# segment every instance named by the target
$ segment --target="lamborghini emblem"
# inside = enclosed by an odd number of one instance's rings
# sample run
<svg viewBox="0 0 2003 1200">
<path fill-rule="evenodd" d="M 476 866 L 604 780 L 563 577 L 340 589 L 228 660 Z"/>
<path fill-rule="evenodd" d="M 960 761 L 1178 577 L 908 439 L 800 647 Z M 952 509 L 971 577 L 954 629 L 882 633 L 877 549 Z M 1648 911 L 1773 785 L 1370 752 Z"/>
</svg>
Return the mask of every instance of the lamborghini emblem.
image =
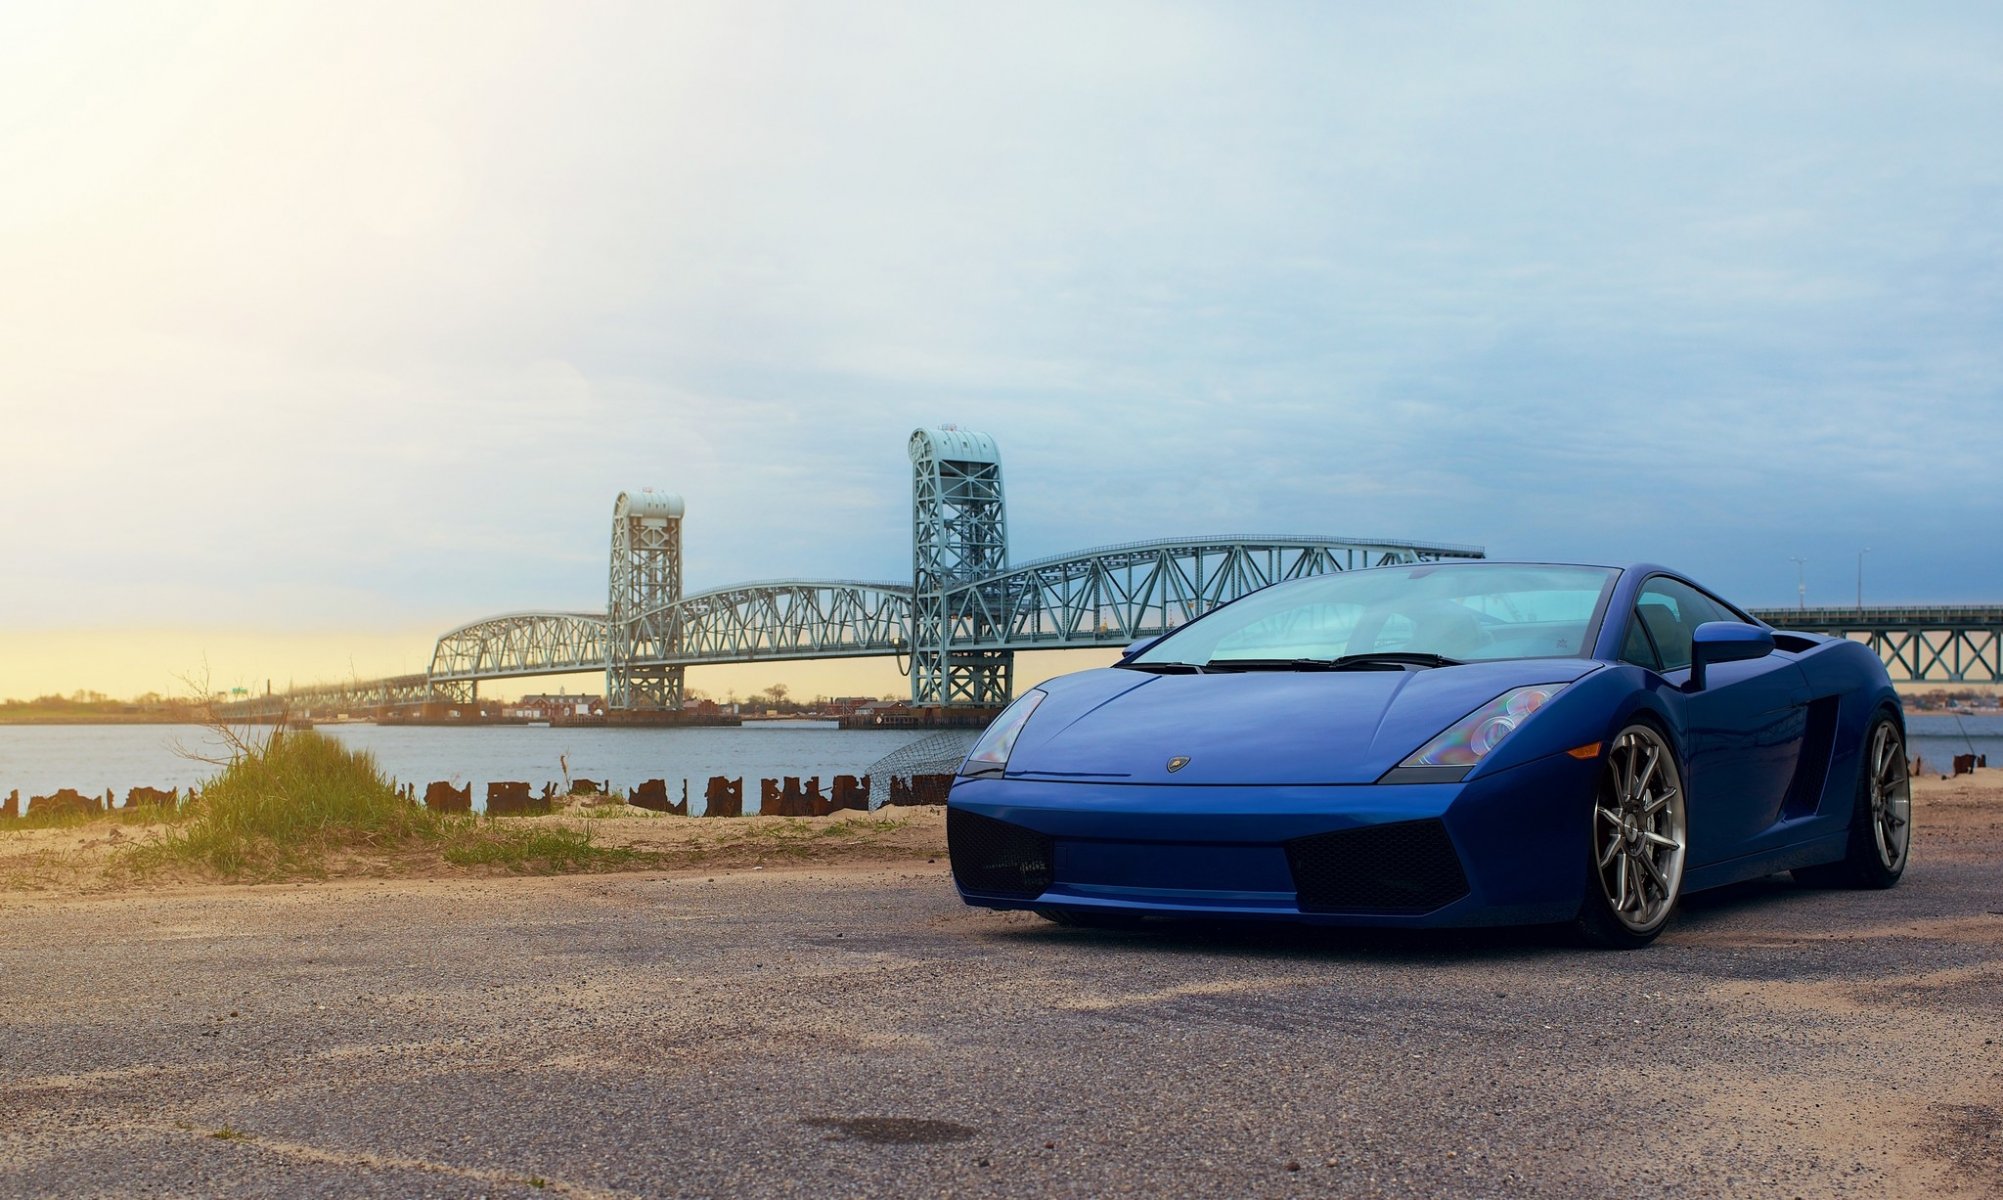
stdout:
<svg viewBox="0 0 2003 1200">
<path fill-rule="evenodd" d="M 1188 764 L 1191 759 L 1187 756 L 1176 756 L 1169 759 L 1166 765 L 1169 772 L 1173 773 L 1178 771 Z"/>
</svg>

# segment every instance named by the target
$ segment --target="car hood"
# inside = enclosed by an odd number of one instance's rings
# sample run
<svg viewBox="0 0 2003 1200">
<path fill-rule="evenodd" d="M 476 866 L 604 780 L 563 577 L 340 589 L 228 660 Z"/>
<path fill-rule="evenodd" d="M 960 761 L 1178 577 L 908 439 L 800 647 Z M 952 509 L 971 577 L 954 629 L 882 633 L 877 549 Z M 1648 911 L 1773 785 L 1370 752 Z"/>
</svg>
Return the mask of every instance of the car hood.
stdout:
<svg viewBox="0 0 2003 1200">
<path fill-rule="evenodd" d="M 1192 785 L 1352 784 L 1373 782 L 1455 721 L 1515 686 L 1574 681 L 1600 664 L 1576 659 L 1529 659 L 1425 669 L 1318 672 L 1271 671 L 1167 676 L 1114 668 L 1081 672 L 1039 685 L 1046 694 L 1017 741 L 1008 763 L 1007 776 L 1039 779 Z M 1173 773 L 1167 763 L 1176 756 L 1189 761 Z"/>
</svg>

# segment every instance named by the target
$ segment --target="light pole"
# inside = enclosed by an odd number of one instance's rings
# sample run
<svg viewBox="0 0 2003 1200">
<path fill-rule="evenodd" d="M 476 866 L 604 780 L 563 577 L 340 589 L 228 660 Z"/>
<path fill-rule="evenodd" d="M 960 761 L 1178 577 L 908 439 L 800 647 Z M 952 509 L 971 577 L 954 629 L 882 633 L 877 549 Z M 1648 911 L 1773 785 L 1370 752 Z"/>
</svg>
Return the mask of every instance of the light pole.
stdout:
<svg viewBox="0 0 2003 1200">
<path fill-rule="evenodd" d="M 1798 579 L 1798 606 L 1800 610 L 1805 612 L 1805 558 L 1800 556 L 1791 556 L 1791 560 L 1797 565 Z"/>
<path fill-rule="evenodd" d="M 1861 610 L 1863 606 L 1863 582 L 1864 556 L 1872 551 L 1870 547 L 1864 547 L 1859 550 L 1857 558 L 1857 608 Z"/>
</svg>

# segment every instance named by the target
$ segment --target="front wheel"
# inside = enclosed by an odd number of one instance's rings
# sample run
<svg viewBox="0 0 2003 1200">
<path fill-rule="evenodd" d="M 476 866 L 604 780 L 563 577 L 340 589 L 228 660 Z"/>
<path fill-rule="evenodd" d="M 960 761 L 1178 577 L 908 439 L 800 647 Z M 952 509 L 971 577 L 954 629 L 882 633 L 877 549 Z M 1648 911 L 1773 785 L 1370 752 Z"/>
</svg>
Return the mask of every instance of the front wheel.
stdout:
<svg viewBox="0 0 2003 1200">
<path fill-rule="evenodd" d="M 1677 757 L 1664 736 L 1652 725 L 1636 723 L 1625 727 L 1609 742 L 1595 790 L 1588 847 L 1586 895 L 1575 924 L 1579 935 L 1590 944 L 1617 949 L 1639 948 L 1652 942 L 1667 924 L 1678 902 L 1687 848 L 1686 808 Z"/>
<path fill-rule="evenodd" d="M 1909 859 L 1911 831 L 1911 787 L 1902 734 L 1890 715 L 1881 711 L 1874 719 L 1867 736 L 1854 803 L 1845 858 L 1833 864 L 1794 870 L 1797 881 L 1819 887 L 1889 888 L 1898 882 Z"/>
</svg>

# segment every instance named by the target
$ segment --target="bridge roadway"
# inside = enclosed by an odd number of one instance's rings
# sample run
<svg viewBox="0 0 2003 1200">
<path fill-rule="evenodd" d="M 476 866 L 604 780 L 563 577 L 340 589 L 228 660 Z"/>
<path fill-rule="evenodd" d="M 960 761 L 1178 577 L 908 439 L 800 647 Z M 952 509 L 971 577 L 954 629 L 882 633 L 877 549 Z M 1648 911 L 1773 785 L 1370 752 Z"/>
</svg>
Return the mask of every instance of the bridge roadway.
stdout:
<svg viewBox="0 0 2003 1200">
<path fill-rule="evenodd" d="M 1122 646 L 1171 629 L 1226 601 L 1281 580 L 1400 562 L 1482 558 L 1479 547 L 1298 535 L 1228 535 L 1128 543 L 1025 562 L 946 588 L 955 653 Z M 685 595 L 670 606 L 673 650 L 646 658 L 647 665 L 676 667 L 814 659 L 909 656 L 915 590 L 902 582 L 847 580 L 777 580 L 738 584 Z M 387 679 L 313 685 L 231 707 L 237 716 L 359 709 L 471 698 L 479 682 L 603 671 L 608 663 L 610 625 L 604 613 L 549 611 L 511 613 L 479 620 L 441 635 L 427 673 Z"/>
<path fill-rule="evenodd" d="M 2003 605 L 1820 607 L 1753 610 L 1753 615 L 1775 627 L 1866 641 L 1882 658 L 1896 684 L 2003 684 Z"/>
<path fill-rule="evenodd" d="M 974 648 L 1023 650 L 1119 646 L 1164 631 L 1231 597 L 1273 581 L 1328 570 L 1326 539 L 1219 539 L 1212 543 L 1142 543 L 1022 564 L 992 578 L 964 585 L 967 605 L 987 605 L 990 627 L 1007 630 L 1006 637 Z M 686 595 L 680 603 L 682 651 L 662 661 L 676 666 L 906 655 L 912 589 L 895 582 L 782 580 L 742 584 Z M 525 612 L 492 617 L 452 630 L 439 639 L 429 673 L 306 688 L 236 708 L 238 715 L 268 715 L 269 711 L 362 710 L 468 698 L 479 681 L 603 671 L 608 632 L 604 614 L 572 612 Z M 2003 684 L 2003 605 L 1756 608 L 1754 615 L 1776 627 L 1856 638 L 1878 650 L 1896 682 L 1908 684 Z"/>
</svg>

